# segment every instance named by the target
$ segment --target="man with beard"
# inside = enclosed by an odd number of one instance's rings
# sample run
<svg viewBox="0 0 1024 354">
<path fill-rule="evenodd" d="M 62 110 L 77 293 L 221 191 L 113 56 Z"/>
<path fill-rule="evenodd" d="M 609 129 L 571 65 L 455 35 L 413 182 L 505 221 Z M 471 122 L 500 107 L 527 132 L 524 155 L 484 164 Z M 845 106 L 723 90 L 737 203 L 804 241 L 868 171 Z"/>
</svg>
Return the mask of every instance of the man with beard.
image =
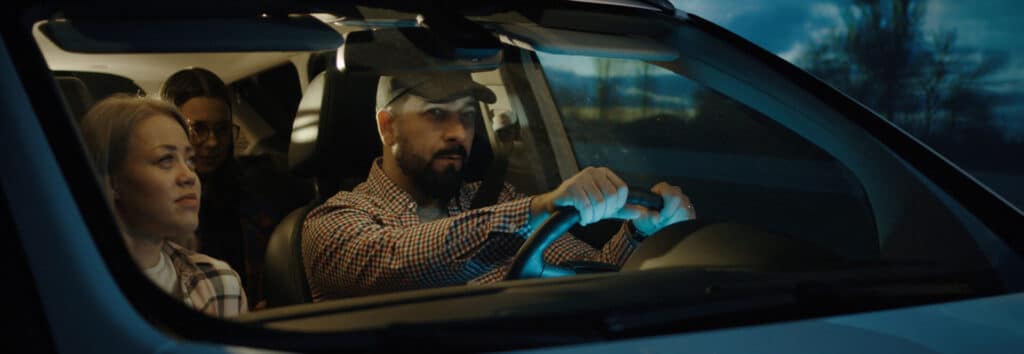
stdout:
<svg viewBox="0 0 1024 354">
<path fill-rule="evenodd" d="M 481 183 L 464 184 L 461 172 L 465 169 L 476 129 L 480 102 L 495 103 L 493 91 L 471 80 L 469 72 L 415 73 L 381 77 L 377 94 L 377 127 L 384 147 L 382 157 L 373 162 L 367 180 L 350 191 L 341 191 L 308 214 L 303 229 L 303 257 L 314 300 L 367 295 L 402 290 L 499 281 L 506 276 L 513 256 L 530 233 L 558 207 L 574 207 L 580 211 L 582 226 L 605 219 L 629 219 L 600 251 L 568 234 L 561 237 L 546 250 L 543 259 L 552 265 L 577 259 L 622 265 L 638 241 L 668 225 L 696 217 L 692 205 L 679 188 L 661 182 L 651 190 L 664 198 L 664 208 L 659 212 L 625 204 L 628 186 L 609 169 L 588 167 L 549 192 L 529 197 L 519 194 L 506 183 L 495 206 L 470 210 L 470 204 Z"/>
</svg>

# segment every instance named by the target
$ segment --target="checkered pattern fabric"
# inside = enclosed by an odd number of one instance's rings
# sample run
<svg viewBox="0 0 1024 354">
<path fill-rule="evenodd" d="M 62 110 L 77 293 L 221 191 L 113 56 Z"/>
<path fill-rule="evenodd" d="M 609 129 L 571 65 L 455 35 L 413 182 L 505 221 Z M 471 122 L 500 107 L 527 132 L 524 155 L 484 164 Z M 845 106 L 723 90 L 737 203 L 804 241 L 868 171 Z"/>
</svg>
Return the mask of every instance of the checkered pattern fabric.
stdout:
<svg viewBox="0 0 1024 354">
<path fill-rule="evenodd" d="M 213 258 L 184 248 L 168 241 L 162 250 L 170 259 L 172 264 L 178 275 L 184 304 L 208 315 L 221 318 L 228 317 L 233 317 L 248 311 L 247 297 L 241 285 L 240 277 L 227 263 Z"/>
<path fill-rule="evenodd" d="M 472 198 L 480 183 L 465 184 L 448 206 L 448 218 L 421 224 L 417 212 L 417 205 L 410 195 L 392 182 L 380 168 L 379 159 L 373 163 L 367 180 L 349 192 L 341 191 L 308 214 L 302 232 L 302 253 L 314 300 L 368 295 L 396 291 L 476 283 L 489 283 L 504 279 L 514 255 L 531 231 L 527 224 L 531 199 L 516 192 L 506 183 L 496 205 L 469 211 Z M 634 247 L 627 227 L 623 227 L 600 251 L 568 234 L 556 240 L 544 255 L 546 262 L 556 264 L 571 260 L 585 260 L 622 265 Z"/>
</svg>

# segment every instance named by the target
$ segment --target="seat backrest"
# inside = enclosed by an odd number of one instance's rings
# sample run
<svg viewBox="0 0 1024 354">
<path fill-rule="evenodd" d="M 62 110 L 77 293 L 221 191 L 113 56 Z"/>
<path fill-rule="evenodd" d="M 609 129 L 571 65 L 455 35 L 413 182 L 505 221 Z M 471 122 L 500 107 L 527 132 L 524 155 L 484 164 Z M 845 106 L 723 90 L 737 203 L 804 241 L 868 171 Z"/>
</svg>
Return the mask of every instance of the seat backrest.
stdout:
<svg viewBox="0 0 1024 354">
<path fill-rule="evenodd" d="M 381 154 L 382 146 L 377 132 L 374 106 L 379 75 L 366 72 L 342 72 L 333 67 L 328 67 L 325 71 L 317 75 L 308 86 L 298 109 L 292 131 L 291 144 L 289 150 L 289 169 L 296 175 L 315 178 L 317 190 L 317 199 L 322 202 L 342 189 L 349 189 L 367 176 L 372 161 Z"/>
<path fill-rule="evenodd" d="M 290 172 L 301 177 L 313 177 L 317 193 L 310 205 L 295 211 L 282 221 L 273 232 L 266 254 L 266 283 L 268 306 L 279 306 L 309 302 L 311 293 L 301 254 L 301 230 L 307 212 L 341 190 L 350 190 L 367 177 L 373 160 L 382 154 L 382 146 L 376 126 L 375 100 L 379 75 L 371 71 L 361 70 L 340 71 L 329 64 L 325 71 L 317 75 L 308 85 L 298 108 L 293 126 L 288 158 Z M 464 173 L 466 180 L 475 181 L 483 179 L 494 156 L 483 120 L 478 118 L 472 151 Z"/>
<path fill-rule="evenodd" d="M 382 151 L 374 117 L 374 104 L 378 76 L 368 73 L 344 73 L 330 67 L 310 82 L 299 105 L 293 125 L 288 159 L 290 172 L 301 177 L 313 177 L 316 188 L 316 196 L 309 204 L 292 212 L 278 224 L 271 236 L 265 258 L 265 284 L 268 306 L 273 307 L 310 302 L 312 299 L 301 252 L 302 226 L 307 212 L 343 188 L 349 189 L 366 177 L 371 163 Z"/>
<path fill-rule="evenodd" d="M 264 278 L 266 282 L 265 287 L 265 293 L 268 307 L 275 307 L 310 302 L 312 298 L 306 277 L 301 252 L 301 226 L 312 205 L 307 205 L 291 212 L 282 220 L 274 231 L 269 241 L 265 256 Z"/>
</svg>

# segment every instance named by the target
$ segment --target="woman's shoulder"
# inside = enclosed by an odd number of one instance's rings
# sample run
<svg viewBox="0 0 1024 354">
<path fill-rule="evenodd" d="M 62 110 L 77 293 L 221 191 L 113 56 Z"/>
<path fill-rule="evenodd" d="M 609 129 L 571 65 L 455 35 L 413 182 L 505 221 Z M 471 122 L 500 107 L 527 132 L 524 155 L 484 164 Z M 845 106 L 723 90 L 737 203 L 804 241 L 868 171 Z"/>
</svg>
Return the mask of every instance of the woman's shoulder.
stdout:
<svg viewBox="0 0 1024 354">
<path fill-rule="evenodd" d="M 186 284 L 186 290 L 196 308 L 211 315 L 228 317 L 247 312 L 248 308 L 247 299 L 238 273 L 225 262 L 198 252 L 192 251 L 168 241 L 166 246 L 172 257 L 182 260 L 175 263 L 176 267 L 181 266 L 180 273 Z"/>
<path fill-rule="evenodd" d="M 171 241 L 166 241 L 168 247 L 175 253 L 188 260 L 188 262 L 198 267 L 204 271 L 213 270 L 229 270 L 237 277 L 237 272 L 227 263 L 221 260 L 209 256 L 205 254 L 194 251 L 177 244 Z"/>
</svg>

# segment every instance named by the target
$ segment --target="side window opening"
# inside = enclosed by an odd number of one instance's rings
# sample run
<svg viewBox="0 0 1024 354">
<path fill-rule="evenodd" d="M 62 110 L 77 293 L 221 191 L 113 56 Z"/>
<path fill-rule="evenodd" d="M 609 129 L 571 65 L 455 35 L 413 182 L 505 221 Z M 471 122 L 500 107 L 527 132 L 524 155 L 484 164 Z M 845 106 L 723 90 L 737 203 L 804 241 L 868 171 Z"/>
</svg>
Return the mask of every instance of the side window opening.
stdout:
<svg viewBox="0 0 1024 354">
<path fill-rule="evenodd" d="M 493 104 L 481 103 L 484 123 L 491 145 L 496 157 L 500 154 L 505 156 L 507 164 L 504 175 L 504 181 L 514 186 L 518 192 L 528 195 L 534 195 L 548 190 L 544 184 L 542 166 L 534 162 L 541 160 L 536 149 L 535 138 L 530 127 L 538 123 L 539 117 L 532 117 L 524 111 L 522 103 L 505 81 L 499 70 L 474 74 L 474 80 L 485 85 L 497 95 L 497 101 Z"/>
<path fill-rule="evenodd" d="M 502 67 L 502 77 L 507 91 L 516 110 L 517 118 L 521 123 L 521 131 L 523 138 L 534 153 L 531 161 L 533 165 L 534 177 L 538 182 L 538 192 L 544 192 L 557 188 L 564 178 L 569 177 L 561 175 L 559 164 L 559 151 L 548 127 L 552 120 L 557 120 L 558 117 L 547 114 L 542 106 L 546 104 L 544 100 L 550 101 L 550 97 L 543 92 L 537 92 L 537 88 L 545 88 L 533 81 L 538 78 L 543 79 L 543 75 L 538 66 L 536 56 L 534 52 L 510 46 L 505 48 L 506 63 Z"/>
<path fill-rule="evenodd" d="M 296 109 L 302 94 L 297 69 L 292 63 L 286 63 L 237 81 L 228 85 L 236 93 L 239 99 L 247 103 L 270 127 L 274 133 L 274 137 L 267 142 L 270 148 L 287 153 L 289 139 Z"/>
<path fill-rule="evenodd" d="M 53 74 L 61 91 L 63 100 L 76 122 L 81 120 L 92 105 L 101 100 L 112 95 L 120 93 L 134 95 L 144 95 L 145 91 L 130 79 L 116 75 L 104 73 L 74 71 L 55 71 Z"/>
</svg>

